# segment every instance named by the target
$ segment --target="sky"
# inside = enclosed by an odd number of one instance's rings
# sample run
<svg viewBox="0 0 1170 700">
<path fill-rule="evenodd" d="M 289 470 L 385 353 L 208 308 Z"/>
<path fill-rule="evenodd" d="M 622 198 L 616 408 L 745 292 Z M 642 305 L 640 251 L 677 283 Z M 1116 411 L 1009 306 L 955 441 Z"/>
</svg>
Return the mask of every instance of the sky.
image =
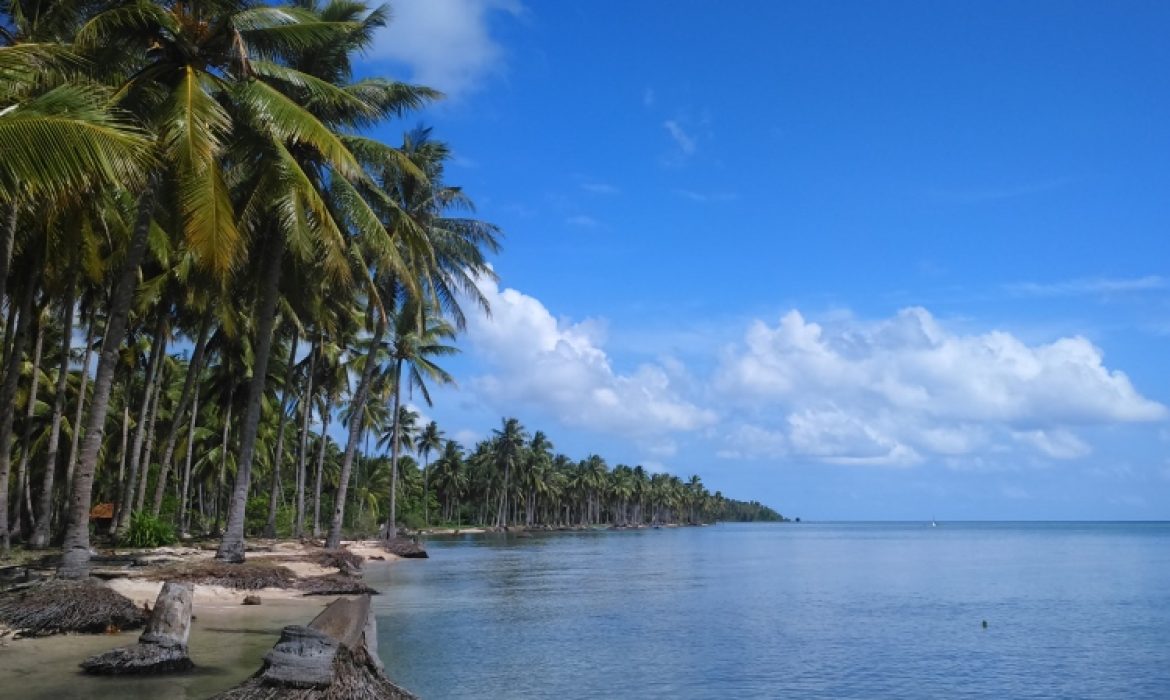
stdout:
<svg viewBox="0 0 1170 700">
<path fill-rule="evenodd" d="M 462 186 L 477 204 L 477 215 L 502 227 L 505 249 L 492 260 L 500 280 L 481 283 L 493 314 L 472 314 L 457 357 L 446 362 L 459 387 L 438 390 L 422 414 L 469 447 L 510 415 L 550 436 L 558 452 L 701 477 L 708 488 L 809 520 L 1170 519 L 1170 196 L 1170 4 L 1149 2 L 819 2 L 400 0 L 360 70 L 437 87 L 447 99 L 376 131 L 391 142 L 421 123 L 454 149 L 447 182 Z"/>
</svg>

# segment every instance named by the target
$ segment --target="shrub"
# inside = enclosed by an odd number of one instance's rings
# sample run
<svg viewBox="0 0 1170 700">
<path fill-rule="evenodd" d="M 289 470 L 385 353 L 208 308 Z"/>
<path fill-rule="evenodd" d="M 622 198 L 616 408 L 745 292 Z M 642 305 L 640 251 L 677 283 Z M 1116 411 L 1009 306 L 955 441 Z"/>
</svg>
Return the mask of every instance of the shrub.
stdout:
<svg viewBox="0 0 1170 700">
<path fill-rule="evenodd" d="M 150 548 L 174 544 L 178 539 L 171 524 L 144 512 L 132 514 L 130 526 L 126 539 L 126 545 L 137 548 Z"/>
</svg>

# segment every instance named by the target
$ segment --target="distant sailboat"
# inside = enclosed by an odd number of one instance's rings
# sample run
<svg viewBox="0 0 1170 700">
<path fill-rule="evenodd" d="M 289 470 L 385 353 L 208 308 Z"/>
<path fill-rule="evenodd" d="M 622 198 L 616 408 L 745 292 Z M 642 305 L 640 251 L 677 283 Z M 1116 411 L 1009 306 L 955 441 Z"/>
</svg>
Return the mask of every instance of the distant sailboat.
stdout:
<svg viewBox="0 0 1170 700">
<path fill-rule="evenodd" d="M 939 526 L 933 517 L 932 518 L 930 525 L 932 528 Z"/>
</svg>

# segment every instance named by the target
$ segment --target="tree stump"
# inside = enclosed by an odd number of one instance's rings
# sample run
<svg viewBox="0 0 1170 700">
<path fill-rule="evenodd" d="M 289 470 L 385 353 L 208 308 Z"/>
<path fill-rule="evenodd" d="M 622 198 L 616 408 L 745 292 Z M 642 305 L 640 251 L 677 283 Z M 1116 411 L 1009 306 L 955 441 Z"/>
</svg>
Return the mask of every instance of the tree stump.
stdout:
<svg viewBox="0 0 1170 700">
<path fill-rule="evenodd" d="M 428 558 L 428 554 L 422 546 L 416 542 L 405 538 L 394 538 L 396 539 L 384 541 L 383 546 L 389 552 L 403 558 Z"/>
<path fill-rule="evenodd" d="M 274 698 L 285 700 L 417 700 L 415 696 L 386 679 L 376 648 L 376 628 L 370 598 L 366 595 L 355 599 L 340 598 L 332 603 L 307 626 L 288 626 L 283 629 L 281 638 L 265 657 L 263 667 L 244 683 L 217 696 L 212 700 L 268 700 Z"/>
<path fill-rule="evenodd" d="M 168 582 L 163 585 L 146 628 L 136 645 L 114 649 L 87 659 L 80 666 L 88 673 L 106 675 L 156 673 L 187 670 L 193 666 L 188 653 L 187 643 L 189 638 L 192 615 L 193 586 L 187 583 Z"/>
</svg>

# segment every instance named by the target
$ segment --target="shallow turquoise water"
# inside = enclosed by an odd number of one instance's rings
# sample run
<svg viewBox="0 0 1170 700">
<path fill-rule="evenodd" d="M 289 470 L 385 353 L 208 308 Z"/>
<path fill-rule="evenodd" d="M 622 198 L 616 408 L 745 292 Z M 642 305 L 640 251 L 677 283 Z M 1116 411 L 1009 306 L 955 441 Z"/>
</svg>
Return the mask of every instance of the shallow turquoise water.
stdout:
<svg viewBox="0 0 1170 700">
<path fill-rule="evenodd" d="M 525 540 L 488 535 L 430 540 L 430 560 L 401 562 L 370 581 L 387 593 L 376 598 L 380 651 L 391 677 L 426 698 L 572 698 L 595 697 L 690 698 L 1170 698 L 1170 523 L 944 523 L 882 524 L 721 525 L 702 528 L 548 534 Z"/>
</svg>

